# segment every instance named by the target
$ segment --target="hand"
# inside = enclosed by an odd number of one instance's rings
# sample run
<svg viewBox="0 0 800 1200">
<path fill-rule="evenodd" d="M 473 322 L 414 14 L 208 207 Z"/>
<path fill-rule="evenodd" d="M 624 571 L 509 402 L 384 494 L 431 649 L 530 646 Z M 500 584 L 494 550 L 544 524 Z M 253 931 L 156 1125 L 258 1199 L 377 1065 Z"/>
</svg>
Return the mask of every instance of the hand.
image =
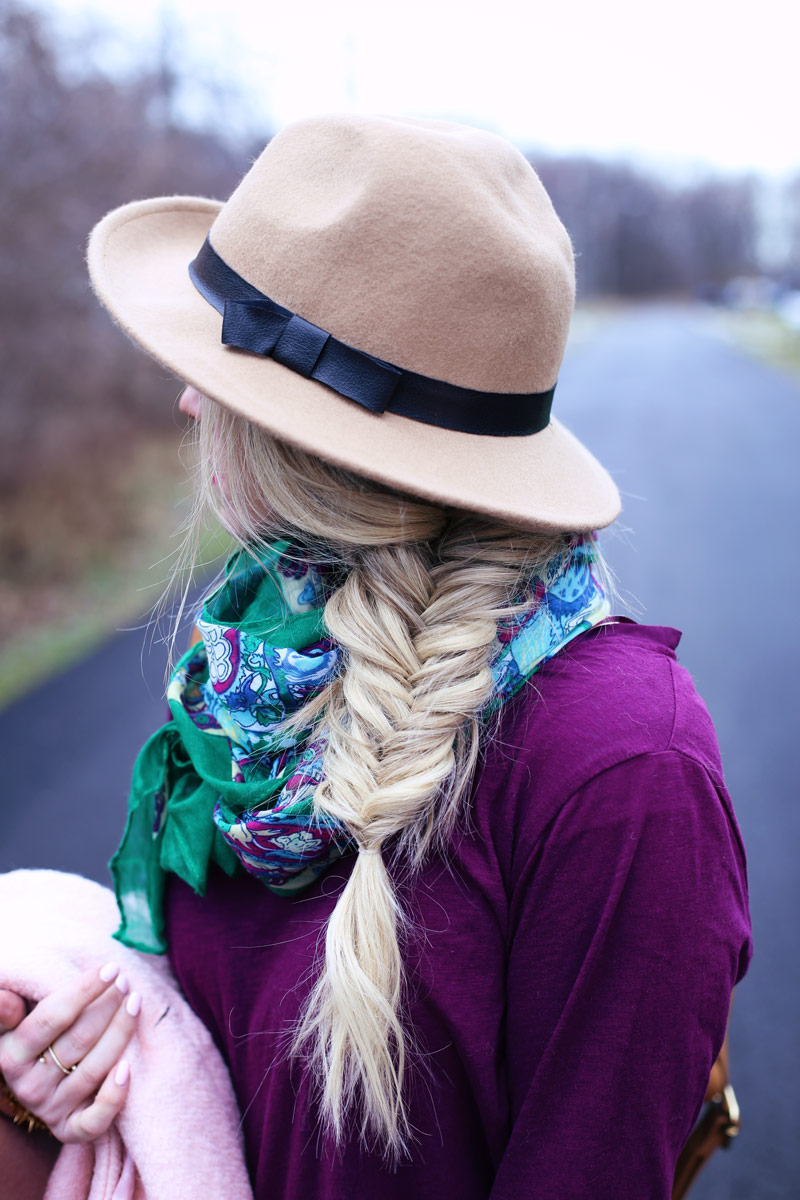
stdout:
<svg viewBox="0 0 800 1200">
<path fill-rule="evenodd" d="M 26 1007 L 24 999 L 15 993 L 6 989 L 0 989 L 0 1035 L 16 1027 L 26 1015 Z"/>
<path fill-rule="evenodd" d="M 128 993 L 128 982 L 111 963 L 100 970 L 87 971 L 77 982 L 56 990 L 39 1002 L 26 1017 L 22 1000 L 11 992 L 0 991 L 0 1029 L 7 1029 L 0 1037 L 0 1070 L 17 1100 L 42 1120 L 61 1142 L 90 1142 L 105 1132 L 124 1105 L 130 1072 L 128 1063 L 120 1058 L 134 1030 L 142 998 L 135 992 Z"/>
</svg>

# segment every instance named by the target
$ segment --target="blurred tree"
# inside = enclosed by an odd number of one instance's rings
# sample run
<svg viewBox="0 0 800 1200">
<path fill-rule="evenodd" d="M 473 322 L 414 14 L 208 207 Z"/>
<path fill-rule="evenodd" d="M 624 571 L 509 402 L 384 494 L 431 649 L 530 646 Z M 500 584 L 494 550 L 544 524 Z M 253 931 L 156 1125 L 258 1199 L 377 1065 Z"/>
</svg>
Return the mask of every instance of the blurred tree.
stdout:
<svg viewBox="0 0 800 1200">
<path fill-rule="evenodd" d="M 788 221 L 789 226 L 788 235 L 788 250 L 787 259 L 783 273 L 783 281 L 787 287 L 796 290 L 800 290 L 800 173 L 789 180 L 786 188 Z"/>
<path fill-rule="evenodd" d="M 629 166 L 579 157 L 555 159 L 532 156 L 533 162 L 572 237 L 578 258 L 579 293 L 584 296 L 611 294 L 631 297 L 696 292 L 709 285 L 720 286 L 733 276 L 756 272 L 756 218 L 753 179 L 712 179 L 687 187 L 671 186 Z"/>
<path fill-rule="evenodd" d="M 729 180 L 708 180 L 680 193 L 675 197 L 682 227 L 682 251 L 685 258 L 684 268 L 690 287 L 705 283 L 719 288 L 735 276 L 755 274 L 759 268 L 756 252 L 756 224 L 754 178 Z"/>
<path fill-rule="evenodd" d="M 44 17 L 14 0 L 0 0 L 0 110 L 6 115 L 0 127 L 0 168 L 3 180 L 3 202 L 0 208 L 0 325 L 3 331 L 0 394 L 0 488 L 7 493 L 23 473 L 98 449 L 124 451 L 125 441 L 140 426 L 173 419 L 164 395 L 163 374 L 122 339 L 91 296 L 82 259 L 88 230 L 105 211 L 133 197 L 182 192 L 227 196 L 245 160 L 245 148 L 226 145 L 218 135 L 182 127 L 173 120 L 169 92 L 175 85 L 164 44 L 160 63 L 125 80 L 109 79 L 89 67 L 79 78 L 64 78 L 58 44 Z"/>
</svg>

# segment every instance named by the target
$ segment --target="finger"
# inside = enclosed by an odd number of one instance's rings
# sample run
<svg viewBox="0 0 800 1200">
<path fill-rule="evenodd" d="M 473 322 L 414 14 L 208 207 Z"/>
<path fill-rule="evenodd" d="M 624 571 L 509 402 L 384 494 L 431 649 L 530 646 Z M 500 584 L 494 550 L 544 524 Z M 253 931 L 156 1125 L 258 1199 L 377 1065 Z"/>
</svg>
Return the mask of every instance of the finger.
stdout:
<svg viewBox="0 0 800 1200">
<path fill-rule="evenodd" d="M 66 1113 L 76 1110 L 102 1086 L 115 1063 L 119 1062 L 134 1030 L 141 1005 L 141 998 L 138 992 L 133 992 L 121 1002 L 113 1020 L 94 1046 L 72 1073 L 63 1079 L 54 1096 L 54 1109 Z"/>
<path fill-rule="evenodd" d="M 26 1005 L 23 997 L 12 991 L 5 989 L 0 989 L 0 1034 L 4 1033 L 13 1029 L 23 1020 L 26 1014 Z"/>
<path fill-rule="evenodd" d="M 60 1034 L 70 1027 L 85 1008 L 109 987 L 111 980 L 116 977 L 118 970 L 114 964 L 108 964 L 100 970 L 90 970 L 82 974 L 76 983 L 66 987 L 57 989 L 38 1003 L 27 1017 L 13 1030 L 4 1036 L 0 1053 L 0 1069 L 15 1076 L 19 1068 L 34 1062 Z"/>
<path fill-rule="evenodd" d="M 52 1042 L 45 1053 L 45 1058 L 52 1061 L 58 1071 L 58 1067 L 49 1052 L 53 1051 L 63 1065 L 70 1068 L 83 1060 L 96 1044 L 115 1016 L 123 999 L 129 991 L 129 983 L 126 976 L 119 974 L 109 988 L 83 1010 L 71 1027 Z"/>
<path fill-rule="evenodd" d="M 57 1137 L 61 1137 L 61 1130 L 72 1114 L 83 1109 L 88 1101 L 100 1088 L 113 1065 L 119 1061 L 134 1029 L 141 1002 L 139 994 L 134 992 L 126 996 L 114 987 L 117 998 L 117 1008 L 113 1019 L 84 1060 L 67 1071 L 62 1071 L 55 1059 L 53 1047 L 48 1047 L 42 1059 L 22 1069 L 13 1086 L 19 1100 L 50 1127 Z"/>
<path fill-rule="evenodd" d="M 91 1142 L 107 1131 L 121 1110 L 127 1097 L 130 1077 L 130 1066 L 124 1058 L 112 1067 L 93 1101 L 85 1107 L 73 1112 L 64 1122 L 63 1127 L 57 1135 L 63 1142 Z"/>
</svg>

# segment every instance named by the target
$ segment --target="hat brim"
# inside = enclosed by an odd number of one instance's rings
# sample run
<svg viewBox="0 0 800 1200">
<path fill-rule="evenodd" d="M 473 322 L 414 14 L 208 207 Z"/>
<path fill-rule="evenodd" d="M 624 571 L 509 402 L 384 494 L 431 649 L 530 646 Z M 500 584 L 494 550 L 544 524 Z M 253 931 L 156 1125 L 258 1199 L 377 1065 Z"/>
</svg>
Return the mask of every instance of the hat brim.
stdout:
<svg viewBox="0 0 800 1200">
<path fill-rule="evenodd" d="M 218 202 L 191 197 L 171 197 L 130 203 L 111 212 L 92 230 L 88 250 L 89 272 L 98 297 L 128 335 L 181 380 L 299 448 L 379 482 L 436 502 L 493 516 L 530 529 L 585 532 L 607 526 L 618 516 L 621 507 L 618 489 L 604 468 L 562 424 L 554 418 L 543 432 L 521 437 L 497 437 L 454 432 L 389 413 L 376 415 L 313 380 L 307 379 L 271 359 L 227 347 L 220 341 L 221 316 L 195 289 L 187 271 L 221 207 Z"/>
</svg>

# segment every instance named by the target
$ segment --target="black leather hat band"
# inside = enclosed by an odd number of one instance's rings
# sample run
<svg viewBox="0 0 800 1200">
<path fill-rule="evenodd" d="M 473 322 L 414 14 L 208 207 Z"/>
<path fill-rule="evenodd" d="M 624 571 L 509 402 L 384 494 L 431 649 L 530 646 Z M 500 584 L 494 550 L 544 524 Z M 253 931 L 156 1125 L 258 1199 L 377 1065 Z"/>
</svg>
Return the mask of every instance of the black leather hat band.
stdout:
<svg viewBox="0 0 800 1200">
<path fill-rule="evenodd" d="M 337 340 L 333 336 L 268 298 L 229 267 L 206 240 L 188 270 L 195 287 L 223 317 L 221 341 L 230 347 L 270 357 L 307 378 L 321 383 L 376 414 L 390 412 L 424 423 L 456 431 L 488 436 L 522 436 L 536 433 L 548 426 L 555 385 L 546 392 L 521 394 L 493 393 L 465 388 L 406 371 Z"/>
</svg>

